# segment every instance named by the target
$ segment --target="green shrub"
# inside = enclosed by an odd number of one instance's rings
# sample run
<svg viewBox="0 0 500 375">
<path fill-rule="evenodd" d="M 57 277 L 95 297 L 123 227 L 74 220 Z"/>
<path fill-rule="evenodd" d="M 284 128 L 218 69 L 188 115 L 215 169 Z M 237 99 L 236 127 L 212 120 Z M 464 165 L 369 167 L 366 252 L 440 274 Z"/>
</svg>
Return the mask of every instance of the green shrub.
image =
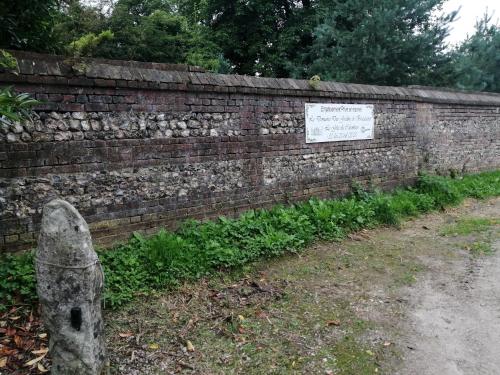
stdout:
<svg viewBox="0 0 500 375">
<path fill-rule="evenodd" d="M 20 255 L 5 255 L 0 258 L 0 311 L 2 311 L 2 305 L 7 306 L 11 305 L 17 302 L 32 303 L 36 300 L 36 283 L 33 252 L 27 252 Z"/>
<path fill-rule="evenodd" d="M 176 286 L 184 280 L 192 280 L 227 269 L 239 267 L 262 258 L 269 258 L 299 251 L 318 238 L 338 240 L 350 232 L 380 224 L 397 225 L 405 218 L 461 202 L 466 197 L 483 198 L 500 195 L 500 171 L 467 176 L 453 179 L 436 176 L 421 175 L 416 188 L 400 189 L 390 194 L 357 190 L 351 197 L 337 200 L 324 200 L 314 199 L 286 207 L 278 206 L 268 210 L 249 210 L 236 219 L 220 218 L 214 221 L 202 222 L 188 220 L 174 233 L 163 230 L 148 238 L 135 233 L 129 241 L 110 250 L 98 251 L 105 274 L 105 304 L 109 307 L 116 307 L 134 299 L 136 295 Z M 18 256 L 4 255 L 0 259 L 0 310 L 18 302 L 31 303 L 36 302 L 35 277 L 32 252 Z"/>
<path fill-rule="evenodd" d="M 67 52 L 71 55 L 75 57 L 88 57 L 92 56 L 96 49 L 102 44 L 107 41 L 110 41 L 114 39 L 114 35 L 112 31 L 106 30 L 96 35 L 92 33 L 85 34 L 78 39 L 70 43 L 67 48 Z"/>
<path fill-rule="evenodd" d="M 381 224 L 394 225 L 400 225 L 401 216 L 398 212 L 394 206 L 394 202 L 388 195 L 378 194 L 372 198 L 370 202 L 373 208 L 375 215 L 376 220 Z"/>
<path fill-rule="evenodd" d="M 460 203 L 464 197 L 457 188 L 457 184 L 453 183 L 453 179 L 432 175 L 424 175 L 426 174 L 420 176 L 417 186 L 419 192 L 429 195 L 434 199 L 435 203 L 438 208 L 443 208 L 448 205 L 456 205 Z"/>
<path fill-rule="evenodd" d="M 40 102 L 32 98 L 31 98 L 29 94 L 24 93 L 18 94 L 10 87 L 0 88 L 0 121 L 9 125 L 13 122 L 18 121 L 22 121 L 31 119 L 31 108 L 39 103 Z"/>
<path fill-rule="evenodd" d="M 481 199 L 500 195 L 500 171 L 495 172 L 489 172 L 476 175 L 467 175 L 458 180 L 454 181 L 459 191 L 463 196 Z"/>
</svg>

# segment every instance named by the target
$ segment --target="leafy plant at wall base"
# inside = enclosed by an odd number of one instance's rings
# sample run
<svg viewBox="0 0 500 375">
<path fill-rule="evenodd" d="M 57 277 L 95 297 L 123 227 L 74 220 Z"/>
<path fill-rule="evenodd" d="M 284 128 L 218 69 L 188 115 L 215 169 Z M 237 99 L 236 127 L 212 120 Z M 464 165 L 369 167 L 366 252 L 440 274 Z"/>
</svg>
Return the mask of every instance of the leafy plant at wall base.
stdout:
<svg viewBox="0 0 500 375">
<path fill-rule="evenodd" d="M 19 255 L 5 255 L 0 258 L 0 311 L 5 310 L 5 307 L 19 302 L 26 303 L 34 303 L 36 300 L 36 280 L 34 266 L 34 261 L 33 252 L 29 252 Z"/>
<path fill-rule="evenodd" d="M 459 203 L 466 197 L 486 198 L 500 195 L 500 171 L 454 178 L 425 175 L 420 176 L 415 188 L 399 189 L 390 194 L 379 192 L 366 192 L 356 185 L 352 196 L 348 198 L 327 200 L 312 199 L 289 206 L 277 206 L 269 210 L 251 210 L 242 214 L 238 219 L 220 218 L 216 221 L 202 222 L 191 220 L 184 223 L 175 233 L 162 230 L 149 238 L 135 233 L 128 242 L 109 250 L 97 250 L 105 273 L 105 307 L 115 308 L 134 299 L 137 295 L 175 287 L 187 280 L 193 280 L 228 269 L 240 267 L 258 260 L 299 252 L 313 241 L 320 238 L 337 240 L 356 230 L 382 225 L 397 225 L 405 218 Z M 19 256 L 9 255 L 0 256 L 0 310 L 5 310 L 11 304 L 22 303 L 36 303 L 35 276 L 32 253 L 26 253 Z"/>
<path fill-rule="evenodd" d="M 453 180 L 440 176 L 422 175 L 419 179 L 417 187 L 419 192 L 428 194 L 434 198 L 437 205 L 441 208 L 443 208 L 448 205 L 455 205 L 461 202 L 462 197 L 459 191 L 453 183 Z"/>
</svg>

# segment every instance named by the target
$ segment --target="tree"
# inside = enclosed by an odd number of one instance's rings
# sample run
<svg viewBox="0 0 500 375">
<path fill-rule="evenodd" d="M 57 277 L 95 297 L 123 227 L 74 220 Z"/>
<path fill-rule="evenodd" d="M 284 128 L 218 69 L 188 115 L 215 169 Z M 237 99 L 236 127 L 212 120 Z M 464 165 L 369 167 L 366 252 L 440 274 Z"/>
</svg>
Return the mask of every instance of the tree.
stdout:
<svg viewBox="0 0 500 375">
<path fill-rule="evenodd" d="M 491 15 L 485 14 L 476 24 L 476 29 L 474 34 L 466 39 L 453 53 L 455 69 L 457 77 L 457 88 L 472 90 L 500 92 L 500 26 L 491 24 Z"/>
<path fill-rule="evenodd" d="M 179 5 L 180 12 L 194 12 L 194 22 L 199 21 L 210 28 L 212 40 L 221 48 L 225 56 L 234 67 L 235 71 L 241 74 L 261 74 L 267 76 L 288 76 L 288 68 L 285 63 L 289 58 L 306 45 L 314 23 L 314 1 L 306 0 L 301 1 L 291 0 L 251 0 L 245 1 L 223 0 L 180 0 Z"/>
<path fill-rule="evenodd" d="M 433 16 L 445 0 L 334 0 L 323 2 L 324 21 L 315 28 L 313 42 L 297 60 L 291 62 L 294 77 L 308 77 L 319 74 L 323 79 L 351 82 L 397 85 L 418 84 L 440 84 L 440 76 L 449 64 L 449 58 L 445 52 L 445 38 L 448 32 L 448 24 L 454 19 L 456 12 L 439 17 Z"/>
<path fill-rule="evenodd" d="M 68 46 L 73 42 L 89 34 L 97 35 L 106 30 L 107 19 L 100 8 L 102 7 L 85 5 L 78 0 L 66 0 L 64 5 L 55 16 L 54 25 L 54 34 L 57 41 L 56 52 L 62 54 L 66 52 Z"/>
<path fill-rule="evenodd" d="M 99 7 L 84 6 L 78 0 L 73 0 L 69 7 L 65 9 L 61 16 L 57 27 L 58 33 L 65 41 L 66 49 L 75 54 L 75 46 L 80 54 L 113 59 L 195 64 L 214 71 L 221 71 L 226 64 L 217 45 L 207 38 L 207 29 L 202 25 L 192 23 L 177 11 L 178 7 L 174 2 L 163 0 L 119 0 L 109 12 L 109 16 L 104 17 Z"/>
<path fill-rule="evenodd" d="M 0 48 L 21 49 L 39 51 L 53 51 L 54 42 L 55 40 L 53 30 L 55 16 L 59 8 L 60 0 L 0 0 Z"/>
</svg>

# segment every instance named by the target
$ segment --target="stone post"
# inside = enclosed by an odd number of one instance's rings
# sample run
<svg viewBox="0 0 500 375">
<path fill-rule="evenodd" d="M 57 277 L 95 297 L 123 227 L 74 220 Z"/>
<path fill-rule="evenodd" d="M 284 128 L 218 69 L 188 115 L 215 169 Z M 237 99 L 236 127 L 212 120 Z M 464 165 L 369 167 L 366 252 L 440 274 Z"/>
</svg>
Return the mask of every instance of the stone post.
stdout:
<svg viewBox="0 0 500 375">
<path fill-rule="evenodd" d="M 53 361 L 51 372 L 54 375 L 96 375 L 102 373 L 105 361 L 105 352 L 101 306 L 101 297 L 104 279 L 102 269 L 97 256 L 93 248 L 90 233 L 86 222 L 76 209 L 66 201 L 55 199 L 44 207 L 36 258 L 37 291 L 42 309 L 42 319 L 50 334 L 49 351 Z"/>
</svg>

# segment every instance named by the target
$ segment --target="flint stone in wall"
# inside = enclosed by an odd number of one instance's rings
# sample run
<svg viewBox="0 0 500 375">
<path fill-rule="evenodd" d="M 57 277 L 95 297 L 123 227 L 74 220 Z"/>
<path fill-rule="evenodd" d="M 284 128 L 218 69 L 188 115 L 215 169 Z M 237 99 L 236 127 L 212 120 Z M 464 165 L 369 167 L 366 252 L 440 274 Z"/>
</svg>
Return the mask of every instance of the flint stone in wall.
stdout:
<svg viewBox="0 0 500 375">
<path fill-rule="evenodd" d="M 76 112 L 70 113 L 40 112 L 37 119 L 19 124 L 18 129 L 3 127 L 0 123 L 0 132 L 7 135 L 1 138 L 13 143 L 21 141 L 26 142 L 35 142 L 108 139 L 130 139 L 153 138 L 190 137 L 209 136 L 213 137 L 226 136 L 237 136 L 242 134 L 241 125 L 241 115 L 237 113 L 222 114 L 218 113 L 203 113 L 189 112 L 150 114 L 142 112 L 127 112 L 123 113 L 113 112 Z M 281 133 L 302 132 L 303 116 L 302 118 L 279 122 Z M 267 126 L 265 117 L 261 120 L 263 128 Z M 281 129 L 283 127 L 292 126 L 298 129 Z M 20 133 L 26 133 L 23 137 Z"/>
<path fill-rule="evenodd" d="M 36 256 L 37 291 L 42 307 L 42 318 L 50 333 L 50 352 L 53 360 L 52 375 L 66 375 L 70 374 L 87 375 L 97 375 L 102 373 L 105 359 L 105 353 L 101 307 L 101 295 L 103 288 L 103 273 L 96 253 L 93 248 L 90 233 L 86 222 L 74 207 L 62 200 L 53 200 L 44 207 L 40 234 Z"/>
</svg>

